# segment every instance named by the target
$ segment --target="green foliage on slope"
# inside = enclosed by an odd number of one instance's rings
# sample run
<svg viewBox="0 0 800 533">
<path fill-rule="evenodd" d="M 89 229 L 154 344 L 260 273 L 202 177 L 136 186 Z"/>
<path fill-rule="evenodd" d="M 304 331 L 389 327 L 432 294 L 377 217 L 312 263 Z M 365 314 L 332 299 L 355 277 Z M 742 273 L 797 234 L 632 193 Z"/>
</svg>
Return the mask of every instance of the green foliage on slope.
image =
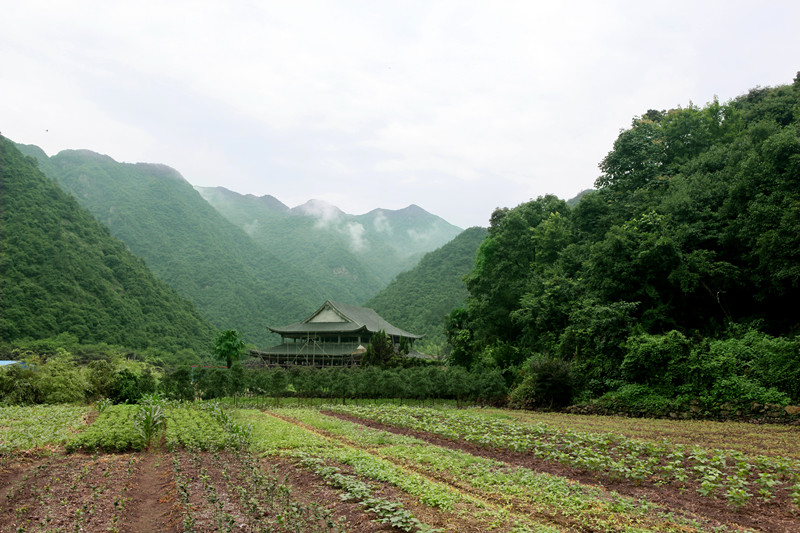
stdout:
<svg viewBox="0 0 800 533">
<path fill-rule="evenodd" d="M 486 228 L 474 227 L 466 230 L 450 242 L 438 249 L 425 255 L 413 269 L 400 274 L 382 291 L 367 302 L 366 306 L 375 310 L 388 321 L 413 333 L 426 335 L 424 339 L 417 342 L 415 348 L 425 353 L 438 354 L 444 349 L 445 336 L 444 331 L 445 318 L 454 309 L 463 305 L 468 294 L 463 278 L 470 272 L 475 260 L 477 250 L 487 233 Z"/>
<path fill-rule="evenodd" d="M 174 170 L 163 165 L 118 163 L 109 157 L 84 150 L 66 150 L 44 161 L 42 165 L 64 190 L 68 191 L 134 253 L 145 260 L 149 268 L 195 306 L 217 329 L 237 329 L 247 342 L 265 346 L 272 342 L 265 324 L 287 323 L 306 313 L 326 297 L 304 272 L 255 244 L 248 235 L 225 219 L 213 208 Z M 40 150 L 31 155 L 42 157 Z"/>
<path fill-rule="evenodd" d="M 7 342 L 28 339 L 42 339 L 67 333 L 86 343 L 101 342 L 136 348 L 156 348 L 173 351 L 189 348 L 200 351 L 208 351 L 213 328 L 192 306 L 165 283 L 155 278 L 141 261 L 73 199 L 40 172 L 34 159 L 23 156 L 10 140 L 0 138 L 0 275 L 2 306 L 0 316 L 0 340 Z"/>
<path fill-rule="evenodd" d="M 337 231 L 338 227 L 325 226 L 315 218 L 291 212 L 285 205 L 270 196 L 256 197 L 252 195 L 241 195 L 221 187 L 209 188 L 196 187 L 204 198 L 227 219 L 247 232 L 258 245 L 292 264 L 301 265 L 315 285 L 325 294 L 325 299 L 361 303 L 386 285 L 378 275 L 375 266 L 363 260 L 352 251 L 347 233 Z"/>
<path fill-rule="evenodd" d="M 312 200 L 303 205 L 290 209 L 271 196 L 258 197 L 238 194 L 222 187 L 210 188 L 197 187 L 204 198 L 229 220 L 244 230 L 261 246 L 291 263 L 301 265 L 311 278 L 330 299 L 360 303 L 374 295 L 391 281 L 395 275 L 414 266 L 422 255 L 446 243 L 460 232 L 458 228 L 414 205 L 398 210 L 377 209 L 362 215 L 349 215 L 326 203 Z"/>
<path fill-rule="evenodd" d="M 598 395 L 623 387 L 645 387 L 650 393 L 667 397 L 770 402 L 800 401 L 800 306 L 796 305 L 800 296 L 800 74 L 793 85 L 755 89 L 733 101 L 661 111 L 650 110 L 622 131 L 601 166 L 596 191 L 584 194 L 574 208 L 549 195 L 511 209 L 497 209 L 466 285 L 471 293 L 465 306 L 450 316 L 450 339 L 454 361 L 464 364 L 489 360 L 502 367 L 514 367 L 536 353 L 570 362 L 585 396 Z"/>
</svg>

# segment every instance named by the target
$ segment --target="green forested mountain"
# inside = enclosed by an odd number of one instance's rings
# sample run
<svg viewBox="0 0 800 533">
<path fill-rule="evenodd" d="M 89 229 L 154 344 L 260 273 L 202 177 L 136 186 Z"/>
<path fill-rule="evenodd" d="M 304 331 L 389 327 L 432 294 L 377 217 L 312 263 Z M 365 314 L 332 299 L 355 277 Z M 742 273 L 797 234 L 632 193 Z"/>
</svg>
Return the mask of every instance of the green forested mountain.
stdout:
<svg viewBox="0 0 800 533">
<path fill-rule="evenodd" d="M 450 242 L 438 249 L 423 256 L 418 265 L 409 271 L 401 273 L 383 290 L 367 302 L 366 306 L 374 309 L 391 323 L 400 324 L 409 331 L 426 336 L 417 345 L 420 351 L 433 354 L 442 351 L 445 339 L 444 329 L 445 319 L 452 310 L 463 305 L 468 294 L 463 279 L 471 270 L 474 264 L 477 250 L 487 233 L 486 228 L 474 227 L 466 230 Z"/>
<path fill-rule="evenodd" d="M 191 305 L 165 283 L 155 278 L 140 259 L 135 256 L 86 210 L 39 170 L 35 159 L 23 156 L 10 140 L 0 137 L 0 333 L 0 341 L 49 338 L 66 332 L 84 342 L 105 343 L 141 349 L 156 348 L 174 352 L 187 347 L 203 353 L 209 351 L 214 328 Z"/>
<path fill-rule="evenodd" d="M 163 165 L 118 163 L 109 157 L 84 150 L 67 150 L 49 158 L 38 148 L 22 146 L 21 149 L 40 159 L 41 168 L 65 190 L 70 193 L 134 253 L 145 261 L 153 273 L 195 304 L 198 310 L 218 329 L 237 329 L 248 342 L 263 345 L 271 342 L 266 329 L 266 324 L 287 323 L 305 314 L 325 299 L 325 294 L 302 270 L 253 243 L 247 234 L 224 218 L 213 208 L 174 170 Z"/>
<path fill-rule="evenodd" d="M 204 198 L 229 220 L 247 232 L 257 242 L 283 259 L 303 266 L 331 298 L 361 303 L 375 294 L 389 283 L 395 275 L 413 266 L 425 252 L 433 250 L 452 239 L 460 229 L 414 205 L 400 210 L 377 209 L 363 215 L 350 215 L 329 204 L 312 200 L 291 210 L 272 196 L 259 197 L 238 194 L 222 187 L 210 188 L 196 187 Z"/>
<path fill-rule="evenodd" d="M 196 187 L 202 196 L 225 217 L 248 233 L 258 245 L 280 257 L 285 261 L 301 265 L 315 281 L 328 299 L 357 303 L 361 303 L 387 284 L 381 281 L 372 265 L 363 261 L 352 251 L 346 236 L 330 228 L 323 228 L 315 218 L 293 213 L 283 204 L 271 196 L 258 197 L 238 194 L 222 187 L 210 188 Z"/>
<path fill-rule="evenodd" d="M 581 392 L 589 396 L 615 390 L 646 390 L 671 398 L 697 398 L 721 402 L 732 398 L 762 401 L 800 401 L 800 106 L 800 73 L 793 85 L 754 89 L 732 101 L 668 110 L 650 110 L 634 119 L 629 129 L 622 131 L 602 163 L 596 191 L 584 194 L 574 208 L 550 195 L 494 214 L 467 285 L 470 295 L 465 306 L 451 314 L 449 328 L 454 361 L 464 364 L 490 360 L 503 367 L 515 366 L 533 355 L 555 359 L 571 367 Z"/>
</svg>

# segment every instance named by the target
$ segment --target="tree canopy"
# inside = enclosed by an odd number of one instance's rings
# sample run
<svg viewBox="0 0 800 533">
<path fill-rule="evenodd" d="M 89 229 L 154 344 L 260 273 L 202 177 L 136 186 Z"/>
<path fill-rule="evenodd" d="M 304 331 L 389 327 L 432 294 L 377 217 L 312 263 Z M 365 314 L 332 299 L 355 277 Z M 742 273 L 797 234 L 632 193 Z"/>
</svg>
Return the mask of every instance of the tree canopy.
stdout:
<svg viewBox="0 0 800 533">
<path fill-rule="evenodd" d="M 245 344 L 236 330 L 224 330 L 217 335 L 214 342 L 214 355 L 218 360 L 225 361 L 228 369 L 232 367 L 234 362 L 238 362 L 245 348 Z"/>
<path fill-rule="evenodd" d="M 800 294 L 800 74 L 793 85 L 755 89 L 728 102 L 658 111 L 653 109 L 633 119 L 631 127 L 621 132 L 609 154 L 602 160 L 595 191 L 584 194 L 573 208 L 553 196 L 541 197 L 511 209 L 497 209 L 470 275 L 466 279 L 469 295 L 464 306 L 450 314 L 447 327 L 453 362 L 467 365 L 490 362 L 504 368 L 517 368 L 534 353 L 570 363 L 584 395 L 598 395 L 628 384 L 644 385 L 670 396 L 712 394 L 734 379 L 749 383 L 765 399 L 773 389 L 786 400 L 799 400 L 798 391 L 785 380 L 800 378 L 800 306 L 796 305 Z M 740 350 L 741 344 L 760 346 L 764 351 Z M 725 367 L 719 358 L 732 357 L 738 362 Z M 789 373 L 776 376 L 778 366 Z"/>
</svg>

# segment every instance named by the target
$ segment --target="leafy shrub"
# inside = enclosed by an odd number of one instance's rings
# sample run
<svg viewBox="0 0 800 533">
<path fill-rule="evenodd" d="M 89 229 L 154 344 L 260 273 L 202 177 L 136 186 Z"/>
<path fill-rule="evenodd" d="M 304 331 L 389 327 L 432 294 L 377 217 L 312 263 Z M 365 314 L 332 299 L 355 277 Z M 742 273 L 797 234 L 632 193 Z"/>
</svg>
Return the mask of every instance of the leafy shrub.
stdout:
<svg viewBox="0 0 800 533">
<path fill-rule="evenodd" d="M 555 408 L 567 406 L 571 403 L 574 393 L 574 379 L 571 364 L 565 361 L 550 357 L 535 356 L 527 360 L 522 371 L 524 376 L 523 381 L 510 393 L 509 402 L 510 407 L 527 408 Z"/>
<path fill-rule="evenodd" d="M 36 378 L 35 371 L 29 367 L 25 368 L 19 365 L 12 365 L 7 368 L 0 370 L 0 403 L 11 405 L 24 405 L 37 403 L 39 396 L 36 386 Z"/>
<path fill-rule="evenodd" d="M 768 403 L 782 405 L 787 405 L 791 402 L 788 396 L 773 387 L 768 388 L 752 380 L 742 376 L 730 376 L 732 377 L 717 380 L 708 394 L 701 399 L 709 406 L 718 406 L 723 404 L 744 405 L 755 402 L 764 404 Z"/>
<path fill-rule="evenodd" d="M 625 344 L 626 353 L 620 368 L 623 378 L 629 382 L 668 388 L 682 384 L 686 379 L 690 347 L 689 340 L 680 332 L 674 330 L 662 335 L 656 335 L 642 334 L 629 337 Z"/>
<path fill-rule="evenodd" d="M 722 379 L 730 379 L 736 376 L 743 376 L 767 389 L 774 387 L 795 400 L 800 400 L 800 339 L 774 337 L 752 329 L 727 339 L 714 341 L 709 344 L 704 370 L 707 381 L 716 381 Z"/>
<path fill-rule="evenodd" d="M 526 376 L 521 383 L 512 390 L 509 396 L 509 407 L 520 409 L 532 409 L 536 407 L 536 388 L 535 379 L 530 376 Z"/>
<path fill-rule="evenodd" d="M 596 403 L 599 407 L 605 408 L 615 412 L 624 412 L 636 414 L 657 415 L 665 415 L 675 407 L 675 402 L 656 392 L 650 387 L 639 384 L 627 384 L 614 391 L 609 392 L 600 397 Z"/>
<path fill-rule="evenodd" d="M 80 402 L 84 400 L 88 384 L 80 368 L 75 364 L 71 354 L 62 349 L 57 349 L 57 355 L 47 359 L 46 364 L 38 365 L 34 377 L 35 386 L 38 391 L 38 402 L 51 404 Z"/>
</svg>

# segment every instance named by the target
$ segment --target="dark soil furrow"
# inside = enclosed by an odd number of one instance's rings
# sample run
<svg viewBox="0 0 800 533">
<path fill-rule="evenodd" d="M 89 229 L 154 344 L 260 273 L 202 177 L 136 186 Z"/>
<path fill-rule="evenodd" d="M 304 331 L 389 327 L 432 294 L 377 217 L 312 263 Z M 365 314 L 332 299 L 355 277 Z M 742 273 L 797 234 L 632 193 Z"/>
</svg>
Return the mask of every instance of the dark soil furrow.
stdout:
<svg viewBox="0 0 800 533">
<path fill-rule="evenodd" d="M 568 478 L 581 483 L 599 486 L 636 499 L 645 499 L 671 512 L 691 518 L 699 518 L 709 522 L 709 526 L 724 524 L 734 528 L 744 528 L 773 533 L 795 533 L 800 531 L 800 515 L 792 510 L 791 505 L 782 505 L 775 501 L 767 503 L 761 502 L 751 502 L 740 509 L 734 509 L 723 500 L 704 497 L 691 487 L 682 488 L 673 484 L 657 485 L 645 482 L 638 484 L 610 479 L 605 476 L 584 472 L 539 459 L 528 454 L 493 448 L 482 447 L 466 441 L 454 441 L 432 433 L 397 427 L 340 413 L 326 412 L 326 414 L 374 428 L 392 432 L 396 434 L 412 436 L 442 447 L 463 451 L 474 455 L 493 459 L 539 472 L 543 472 Z"/>
</svg>

